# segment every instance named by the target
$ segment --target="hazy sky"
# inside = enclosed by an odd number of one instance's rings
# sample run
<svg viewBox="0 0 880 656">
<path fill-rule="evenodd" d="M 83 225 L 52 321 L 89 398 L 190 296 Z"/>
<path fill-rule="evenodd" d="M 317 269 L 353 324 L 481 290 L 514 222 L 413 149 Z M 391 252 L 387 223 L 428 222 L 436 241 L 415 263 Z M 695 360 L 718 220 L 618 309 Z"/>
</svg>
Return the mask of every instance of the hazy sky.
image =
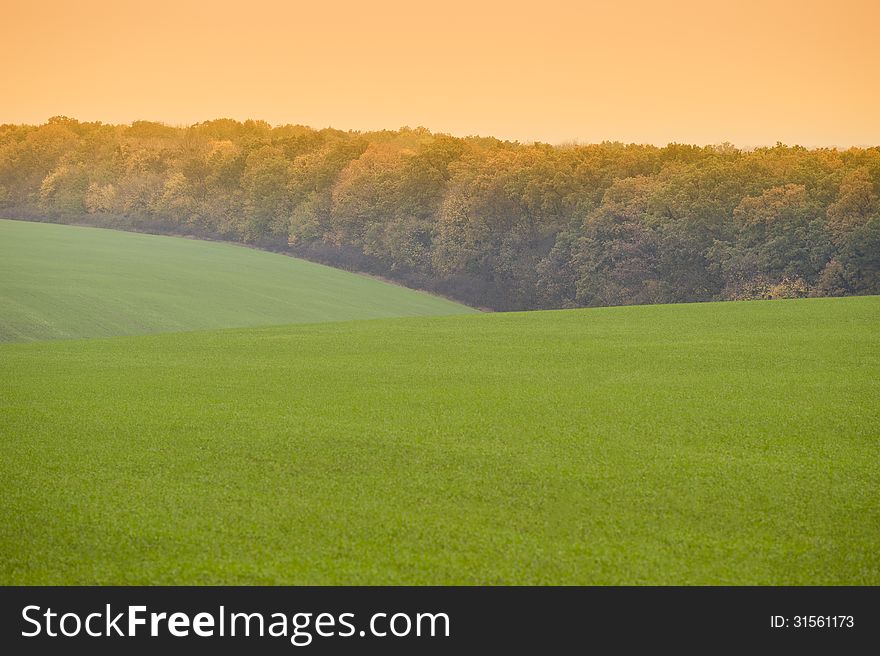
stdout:
<svg viewBox="0 0 880 656">
<path fill-rule="evenodd" d="M 521 140 L 719 143 L 727 140 L 743 147 L 779 141 L 809 145 L 880 145 L 880 0 L 655 0 L 497 2 L 476 0 L 319 2 L 228 2 L 28 1 L 4 0 L 0 20 L 0 52 L 3 58 L 0 122 L 41 123 L 54 114 L 121 124 L 143 118 L 182 125 L 220 116 L 363 130 L 418 125 L 458 135 L 481 134 Z"/>
</svg>

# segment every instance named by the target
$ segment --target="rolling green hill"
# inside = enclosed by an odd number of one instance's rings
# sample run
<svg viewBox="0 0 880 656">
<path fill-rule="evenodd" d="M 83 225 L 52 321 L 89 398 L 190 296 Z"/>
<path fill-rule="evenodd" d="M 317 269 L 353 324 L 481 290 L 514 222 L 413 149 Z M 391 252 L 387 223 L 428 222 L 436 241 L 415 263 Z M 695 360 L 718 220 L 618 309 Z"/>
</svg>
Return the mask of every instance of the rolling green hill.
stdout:
<svg viewBox="0 0 880 656">
<path fill-rule="evenodd" d="M 60 225 L 0 220 L 0 342 L 127 335 L 231 327 L 257 326 L 403 316 L 445 315 L 475 311 L 441 298 L 306 261 L 224 243 Z"/>
<path fill-rule="evenodd" d="M 864 297 L 395 319 L 0 346 L 0 494 L 0 584 L 104 583 L 467 584 L 547 583 L 564 584 L 880 584 L 880 297 Z M 160 240 L 172 262 L 178 249 L 202 248 L 185 241 L 82 231 L 100 240 Z M 236 249 L 263 276 L 273 261 L 299 272 L 301 263 Z M 212 244 L 202 247 L 206 268 L 233 247 Z"/>
</svg>

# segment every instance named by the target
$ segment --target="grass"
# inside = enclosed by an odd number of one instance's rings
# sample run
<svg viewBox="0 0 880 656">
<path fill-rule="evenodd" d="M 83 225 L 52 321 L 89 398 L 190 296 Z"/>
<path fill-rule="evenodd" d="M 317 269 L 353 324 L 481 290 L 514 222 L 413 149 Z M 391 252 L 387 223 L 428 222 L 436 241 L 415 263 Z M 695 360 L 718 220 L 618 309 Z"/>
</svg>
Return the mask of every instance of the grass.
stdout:
<svg viewBox="0 0 880 656">
<path fill-rule="evenodd" d="M 306 261 L 224 243 L 60 225 L 0 220 L 0 342 L 129 335 L 233 327 L 257 326 L 403 316 L 448 315 L 475 310 L 441 298 Z"/>
<path fill-rule="evenodd" d="M 0 346 L 0 437 L 4 454 L 0 463 L 0 583 L 13 584 L 880 584 L 880 297 L 865 297 L 397 319 Z"/>
</svg>

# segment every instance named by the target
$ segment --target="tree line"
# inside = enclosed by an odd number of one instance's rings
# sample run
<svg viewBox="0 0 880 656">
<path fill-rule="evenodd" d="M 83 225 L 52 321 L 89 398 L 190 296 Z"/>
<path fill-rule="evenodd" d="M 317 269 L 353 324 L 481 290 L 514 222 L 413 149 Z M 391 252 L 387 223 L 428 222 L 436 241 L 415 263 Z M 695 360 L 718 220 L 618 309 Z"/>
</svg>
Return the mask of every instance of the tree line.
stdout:
<svg viewBox="0 0 880 656">
<path fill-rule="evenodd" d="M 734 147 L 673 144 L 662 147 L 611 142 L 589 145 L 523 144 L 482 137 L 458 138 L 420 128 L 365 133 L 222 119 L 179 128 L 145 121 L 113 126 L 56 116 L 43 125 L 0 125 L 0 209 L 5 216 L 224 238 L 279 250 L 342 267 L 377 274 L 479 306 L 501 310 L 880 293 L 880 148 L 816 149 L 782 145 L 745 151 Z"/>
</svg>

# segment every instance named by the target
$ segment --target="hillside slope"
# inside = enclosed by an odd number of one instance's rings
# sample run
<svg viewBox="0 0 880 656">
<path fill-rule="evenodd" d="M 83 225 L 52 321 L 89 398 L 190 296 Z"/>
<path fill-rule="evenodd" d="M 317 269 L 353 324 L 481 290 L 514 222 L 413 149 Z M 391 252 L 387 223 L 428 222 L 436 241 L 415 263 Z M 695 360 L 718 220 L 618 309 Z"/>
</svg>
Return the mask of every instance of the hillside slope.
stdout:
<svg viewBox="0 0 880 656">
<path fill-rule="evenodd" d="M 444 315 L 475 311 L 470 308 L 438 297 L 306 261 L 224 243 L 60 225 L 0 220 L 0 342 L 127 335 L 191 330 L 409 316 Z"/>
<path fill-rule="evenodd" d="M 0 496 L 0 583 L 504 584 L 513 583 L 598 584 L 880 584 L 880 464 L 880 297 L 619 308 L 369 321 L 0 346 Z"/>
</svg>

